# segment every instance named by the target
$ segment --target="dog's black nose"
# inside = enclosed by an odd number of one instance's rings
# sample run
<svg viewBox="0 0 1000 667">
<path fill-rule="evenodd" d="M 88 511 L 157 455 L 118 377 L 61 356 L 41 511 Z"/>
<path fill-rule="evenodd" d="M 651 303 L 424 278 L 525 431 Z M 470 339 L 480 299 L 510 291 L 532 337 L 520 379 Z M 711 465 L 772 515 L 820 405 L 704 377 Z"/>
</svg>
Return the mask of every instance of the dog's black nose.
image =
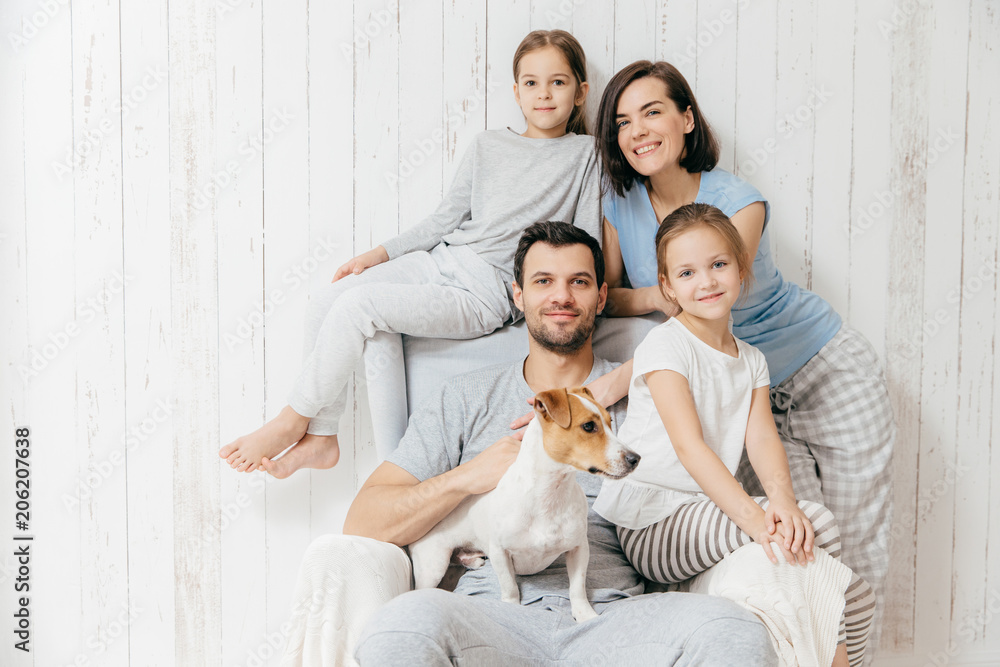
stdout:
<svg viewBox="0 0 1000 667">
<path fill-rule="evenodd" d="M 636 467 L 640 460 L 641 456 L 634 452 L 630 451 L 626 451 L 624 456 L 626 461 L 628 465 L 632 468 Z"/>
</svg>

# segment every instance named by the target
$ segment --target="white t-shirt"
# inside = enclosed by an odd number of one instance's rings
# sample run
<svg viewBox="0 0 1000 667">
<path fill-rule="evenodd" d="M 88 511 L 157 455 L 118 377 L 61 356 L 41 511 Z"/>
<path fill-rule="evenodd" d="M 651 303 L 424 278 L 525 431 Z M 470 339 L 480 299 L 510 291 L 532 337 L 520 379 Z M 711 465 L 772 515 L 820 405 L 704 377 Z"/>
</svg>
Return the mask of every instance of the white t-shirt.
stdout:
<svg viewBox="0 0 1000 667">
<path fill-rule="evenodd" d="M 683 503 L 707 498 L 679 460 L 654 403 L 644 376 L 652 371 L 671 370 L 684 376 L 689 384 L 706 443 L 720 458 L 729 471 L 734 474 L 742 457 L 753 389 L 770 385 L 765 355 L 751 345 L 735 338 L 739 356 L 734 357 L 715 349 L 699 339 L 677 320 L 673 318 L 653 329 L 636 349 L 626 417 L 618 433 L 619 438 L 642 457 L 636 471 L 622 480 L 605 480 L 594 506 L 595 511 L 617 525 L 632 529 L 642 528 L 666 518 Z"/>
</svg>

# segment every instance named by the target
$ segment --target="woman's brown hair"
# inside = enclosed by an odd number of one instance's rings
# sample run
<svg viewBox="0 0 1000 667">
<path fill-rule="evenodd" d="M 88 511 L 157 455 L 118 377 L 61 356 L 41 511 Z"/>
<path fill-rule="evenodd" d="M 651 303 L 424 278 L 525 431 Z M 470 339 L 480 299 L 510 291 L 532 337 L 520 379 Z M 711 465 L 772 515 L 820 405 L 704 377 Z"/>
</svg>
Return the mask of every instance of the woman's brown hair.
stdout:
<svg viewBox="0 0 1000 667">
<path fill-rule="evenodd" d="M 713 170 L 719 160 L 719 144 L 710 126 L 701 111 L 691 89 L 683 75 L 672 65 L 663 61 L 656 62 L 641 60 L 628 65 L 612 77 L 604 91 L 598 112 L 597 127 L 597 148 L 603 167 L 602 191 L 605 195 L 612 190 L 619 196 L 624 196 L 639 175 L 628 162 L 618 144 L 617 108 L 622 92 L 635 81 L 649 76 L 663 81 L 668 96 L 682 114 L 690 107 L 694 121 L 694 129 L 685 136 L 685 149 L 679 164 L 690 173 Z"/>
</svg>

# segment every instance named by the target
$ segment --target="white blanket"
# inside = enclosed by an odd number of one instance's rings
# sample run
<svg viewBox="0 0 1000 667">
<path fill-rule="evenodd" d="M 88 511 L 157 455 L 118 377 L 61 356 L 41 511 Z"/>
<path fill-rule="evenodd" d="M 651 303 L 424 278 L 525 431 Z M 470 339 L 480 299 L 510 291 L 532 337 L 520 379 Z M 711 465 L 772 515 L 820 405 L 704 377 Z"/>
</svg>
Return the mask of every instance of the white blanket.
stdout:
<svg viewBox="0 0 1000 667">
<path fill-rule="evenodd" d="M 826 667 L 831 664 L 835 653 L 840 620 L 845 606 L 844 595 L 852 577 L 852 571 L 820 548 L 815 549 L 815 561 L 804 567 L 790 565 L 780 556 L 777 566 L 769 561 L 761 545 L 753 543 L 739 548 L 714 566 L 691 580 L 689 588 L 691 592 L 715 595 L 729 599 L 757 615 L 768 629 L 781 666 Z"/>
</svg>

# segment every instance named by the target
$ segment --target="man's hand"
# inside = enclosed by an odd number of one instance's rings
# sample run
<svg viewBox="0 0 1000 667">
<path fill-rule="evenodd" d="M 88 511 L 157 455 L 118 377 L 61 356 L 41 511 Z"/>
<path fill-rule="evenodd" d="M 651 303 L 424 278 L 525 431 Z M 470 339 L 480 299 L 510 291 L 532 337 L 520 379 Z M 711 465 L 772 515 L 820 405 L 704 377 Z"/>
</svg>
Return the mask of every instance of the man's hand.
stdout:
<svg viewBox="0 0 1000 667">
<path fill-rule="evenodd" d="M 520 449 L 523 431 L 513 436 L 505 436 L 493 444 L 469 461 L 459 466 L 455 471 L 462 470 L 467 476 L 464 487 L 473 495 L 485 493 L 494 489 L 501 478 L 516 458 Z"/>
<path fill-rule="evenodd" d="M 380 245 L 375 248 L 352 259 L 339 268 L 336 272 L 331 282 L 335 282 L 349 274 L 357 275 L 361 273 L 366 269 L 385 262 L 389 260 L 388 254 L 382 245 Z"/>
</svg>

